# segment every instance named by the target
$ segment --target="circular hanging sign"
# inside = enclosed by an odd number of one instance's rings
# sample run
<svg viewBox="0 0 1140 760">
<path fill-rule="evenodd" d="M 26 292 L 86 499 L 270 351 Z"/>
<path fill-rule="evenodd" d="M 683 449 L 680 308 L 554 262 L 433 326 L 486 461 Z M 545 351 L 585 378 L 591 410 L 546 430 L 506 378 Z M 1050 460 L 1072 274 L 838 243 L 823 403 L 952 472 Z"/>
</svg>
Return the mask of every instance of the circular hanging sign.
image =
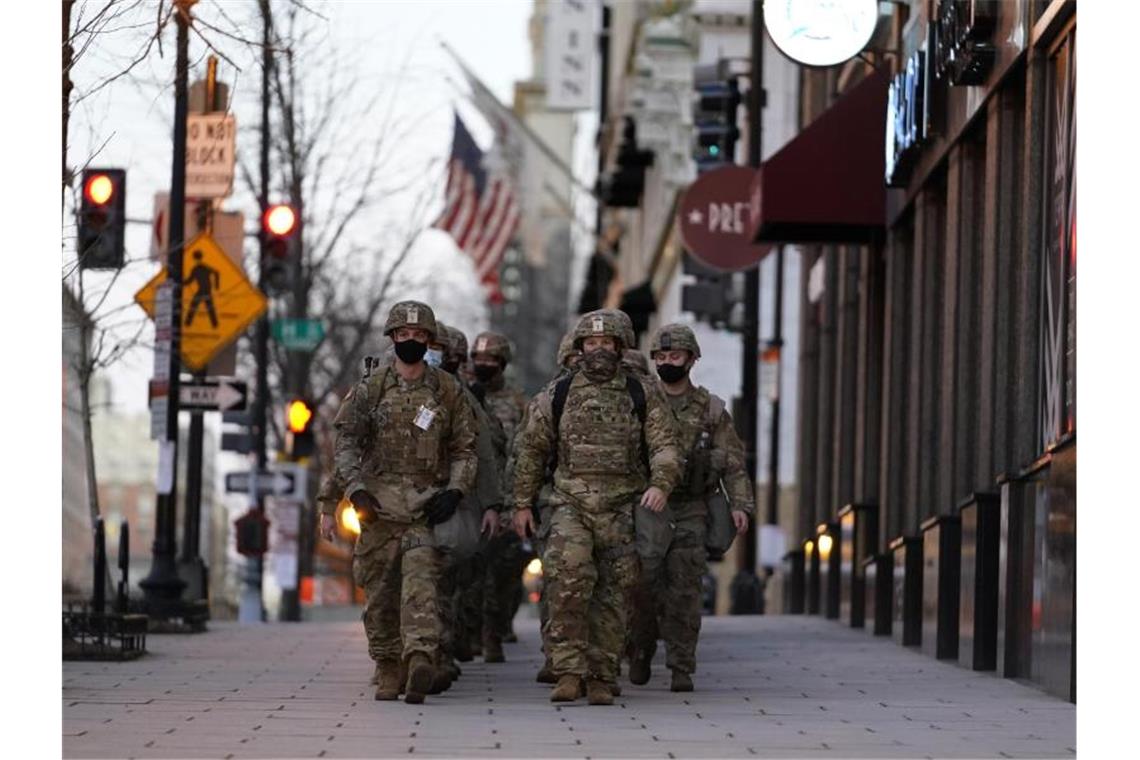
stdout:
<svg viewBox="0 0 1140 760">
<path fill-rule="evenodd" d="M 781 52 L 794 61 L 811 66 L 827 67 L 841 63 L 860 53 L 870 40 L 878 20 L 878 0 L 765 0 L 763 8 L 765 26 L 770 37 Z"/>
<path fill-rule="evenodd" d="M 703 174 L 687 189 L 679 205 L 676 220 L 681 240 L 686 249 L 702 264 L 721 271 L 737 271 L 749 268 L 761 260 L 771 247 L 753 244 L 750 204 L 750 189 L 757 170 L 747 167 L 727 165 Z"/>
</svg>

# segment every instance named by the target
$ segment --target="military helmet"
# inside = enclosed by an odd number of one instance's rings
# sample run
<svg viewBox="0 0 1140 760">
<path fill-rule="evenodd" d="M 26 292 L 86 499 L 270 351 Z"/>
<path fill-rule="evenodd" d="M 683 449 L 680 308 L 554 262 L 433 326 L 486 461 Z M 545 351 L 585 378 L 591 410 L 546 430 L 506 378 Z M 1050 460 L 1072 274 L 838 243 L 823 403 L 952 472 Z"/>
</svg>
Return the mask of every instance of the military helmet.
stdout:
<svg viewBox="0 0 1140 760">
<path fill-rule="evenodd" d="M 384 335 L 389 336 L 397 329 L 403 327 L 418 328 L 426 330 L 431 338 L 435 338 L 439 333 L 434 313 L 430 306 L 422 302 L 409 300 L 396 303 L 391 309 L 384 327 Z"/>
<path fill-rule="evenodd" d="M 622 329 L 622 339 L 625 346 L 628 349 L 635 347 L 637 343 L 636 335 L 633 326 L 631 317 L 625 312 L 619 309 L 608 309 L 604 311 L 612 312 L 621 325 Z"/>
<path fill-rule="evenodd" d="M 574 347 L 580 350 L 585 339 L 589 337 L 611 337 L 616 341 L 618 350 L 621 351 L 625 346 L 625 332 L 620 320 L 615 314 L 615 310 L 602 309 L 586 313 L 580 319 L 574 331 Z"/>
<path fill-rule="evenodd" d="M 504 364 L 509 363 L 512 357 L 509 339 L 505 335 L 490 331 L 484 331 L 477 335 L 470 351 L 472 360 L 476 353 L 486 353 L 499 360 Z"/>
<path fill-rule="evenodd" d="M 565 367 L 569 359 L 579 351 L 575 346 L 575 332 L 572 330 L 565 333 L 561 339 L 558 349 L 557 358 L 557 362 L 560 367 Z"/>
<path fill-rule="evenodd" d="M 621 362 L 623 366 L 640 374 L 649 375 L 649 370 L 648 361 L 644 353 L 636 349 L 627 348 L 623 351 Z"/>
<path fill-rule="evenodd" d="M 447 326 L 447 347 L 445 353 L 449 359 L 456 359 L 461 363 L 467 359 L 468 346 L 465 334 L 457 328 L 452 326 Z"/>
<path fill-rule="evenodd" d="M 687 350 L 691 352 L 694 358 L 699 358 L 701 354 L 698 342 L 691 328 L 685 324 L 673 323 L 658 328 L 653 337 L 650 348 L 650 357 L 658 350 Z"/>
<path fill-rule="evenodd" d="M 432 342 L 439 344 L 443 347 L 443 353 L 446 354 L 450 341 L 450 335 L 452 328 L 437 318 L 436 324 L 437 328 L 437 333 Z"/>
</svg>

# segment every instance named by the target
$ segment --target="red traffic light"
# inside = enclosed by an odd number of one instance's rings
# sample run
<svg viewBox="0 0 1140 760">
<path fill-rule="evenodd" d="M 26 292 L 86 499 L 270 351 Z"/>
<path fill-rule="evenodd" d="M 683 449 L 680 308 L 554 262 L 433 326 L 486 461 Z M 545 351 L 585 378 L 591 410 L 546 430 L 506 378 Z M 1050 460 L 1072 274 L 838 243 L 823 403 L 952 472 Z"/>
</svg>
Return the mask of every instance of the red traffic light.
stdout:
<svg viewBox="0 0 1140 760">
<path fill-rule="evenodd" d="M 294 434 L 307 432 L 309 424 L 313 417 L 313 412 L 310 406 L 306 401 L 299 399 L 294 399 L 288 405 L 286 411 L 286 419 L 288 430 Z"/>
<path fill-rule="evenodd" d="M 263 217 L 263 229 L 272 235 L 282 238 L 288 237 L 295 232 L 297 225 L 297 218 L 296 213 L 292 207 L 286 204 L 274 204 L 267 209 Z"/>
<path fill-rule="evenodd" d="M 98 206 L 103 206 L 110 202 L 115 193 L 115 184 L 108 174 L 96 173 L 88 176 L 84 184 L 84 195 L 88 201 Z"/>
</svg>

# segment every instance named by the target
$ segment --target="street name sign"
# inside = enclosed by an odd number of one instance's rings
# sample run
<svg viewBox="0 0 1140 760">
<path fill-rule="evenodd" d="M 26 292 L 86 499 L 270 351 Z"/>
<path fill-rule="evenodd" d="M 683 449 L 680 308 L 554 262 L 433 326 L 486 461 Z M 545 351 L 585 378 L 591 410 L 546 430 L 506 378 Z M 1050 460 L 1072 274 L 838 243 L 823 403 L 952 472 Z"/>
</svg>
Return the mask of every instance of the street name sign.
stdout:
<svg viewBox="0 0 1140 760">
<path fill-rule="evenodd" d="M 187 242 L 184 248 L 180 348 L 182 363 L 191 370 L 202 370 L 216 354 L 233 341 L 267 309 L 266 296 L 246 278 L 245 274 L 223 251 L 214 239 L 205 232 Z M 167 279 L 165 266 L 135 296 L 135 300 L 149 315 L 153 315 L 155 298 L 158 286 Z"/>
<path fill-rule="evenodd" d="M 273 338 L 288 350 L 310 352 L 315 350 L 325 335 L 324 323 L 315 319 L 286 318 L 273 320 L 271 324 L 271 331 Z"/>
<path fill-rule="evenodd" d="M 190 114 L 187 118 L 186 143 L 186 175 L 185 193 L 187 198 L 196 199 L 224 198 L 231 194 L 235 171 L 236 121 L 233 115 L 220 112 L 201 114 Z"/>
<path fill-rule="evenodd" d="M 227 493 L 250 493 L 255 485 L 258 493 L 279 498 L 302 501 L 307 497 L 307 469 L 302 465 L 294 463 L 273 463 L 268 470 L 258 471 L 255 484 L 251 471 L 229 473 L 225 474 L 225 489 Z"/>
<path fill-rule="evenodd" d="M 184 382 L 180 385 L 180 409 L 190 411 L 224 411 L 245 409 L 247 402 L 247 386 L 245 382 L 229 379 L 219 378 L 207 379 Z"/>
</svg>

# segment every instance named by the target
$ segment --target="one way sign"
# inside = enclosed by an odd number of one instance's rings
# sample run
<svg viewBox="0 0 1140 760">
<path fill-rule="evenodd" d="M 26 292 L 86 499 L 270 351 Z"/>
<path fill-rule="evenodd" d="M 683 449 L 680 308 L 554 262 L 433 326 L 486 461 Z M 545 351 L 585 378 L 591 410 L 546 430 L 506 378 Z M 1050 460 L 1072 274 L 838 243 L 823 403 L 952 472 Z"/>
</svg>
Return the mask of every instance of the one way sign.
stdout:
<svg viewBox="0 0 1140 760">
<path fill-rule="evenodd" d="M 302 465 L 294 463 L 274 463 L 271 470 L 257 472 L 256 487 L 258 493 L 279 498 L 298 501 L 305 501 L 307 494 L 307 469 Z M 253 485 L 252 478 L 253 473 L 248 471 L 229 473 L 225 474 L 225 489 L 227 493 L 249 493 Z"/>
<path fill-rule="evenodd" d="M 180 386 L 180 406 L 182 410 L 197 411 L 236 411 L 245 409 L 247 402 L 247 386 L 245 382 L 227 379 L 211 379 L 183 382 Z"/>
</svg>

